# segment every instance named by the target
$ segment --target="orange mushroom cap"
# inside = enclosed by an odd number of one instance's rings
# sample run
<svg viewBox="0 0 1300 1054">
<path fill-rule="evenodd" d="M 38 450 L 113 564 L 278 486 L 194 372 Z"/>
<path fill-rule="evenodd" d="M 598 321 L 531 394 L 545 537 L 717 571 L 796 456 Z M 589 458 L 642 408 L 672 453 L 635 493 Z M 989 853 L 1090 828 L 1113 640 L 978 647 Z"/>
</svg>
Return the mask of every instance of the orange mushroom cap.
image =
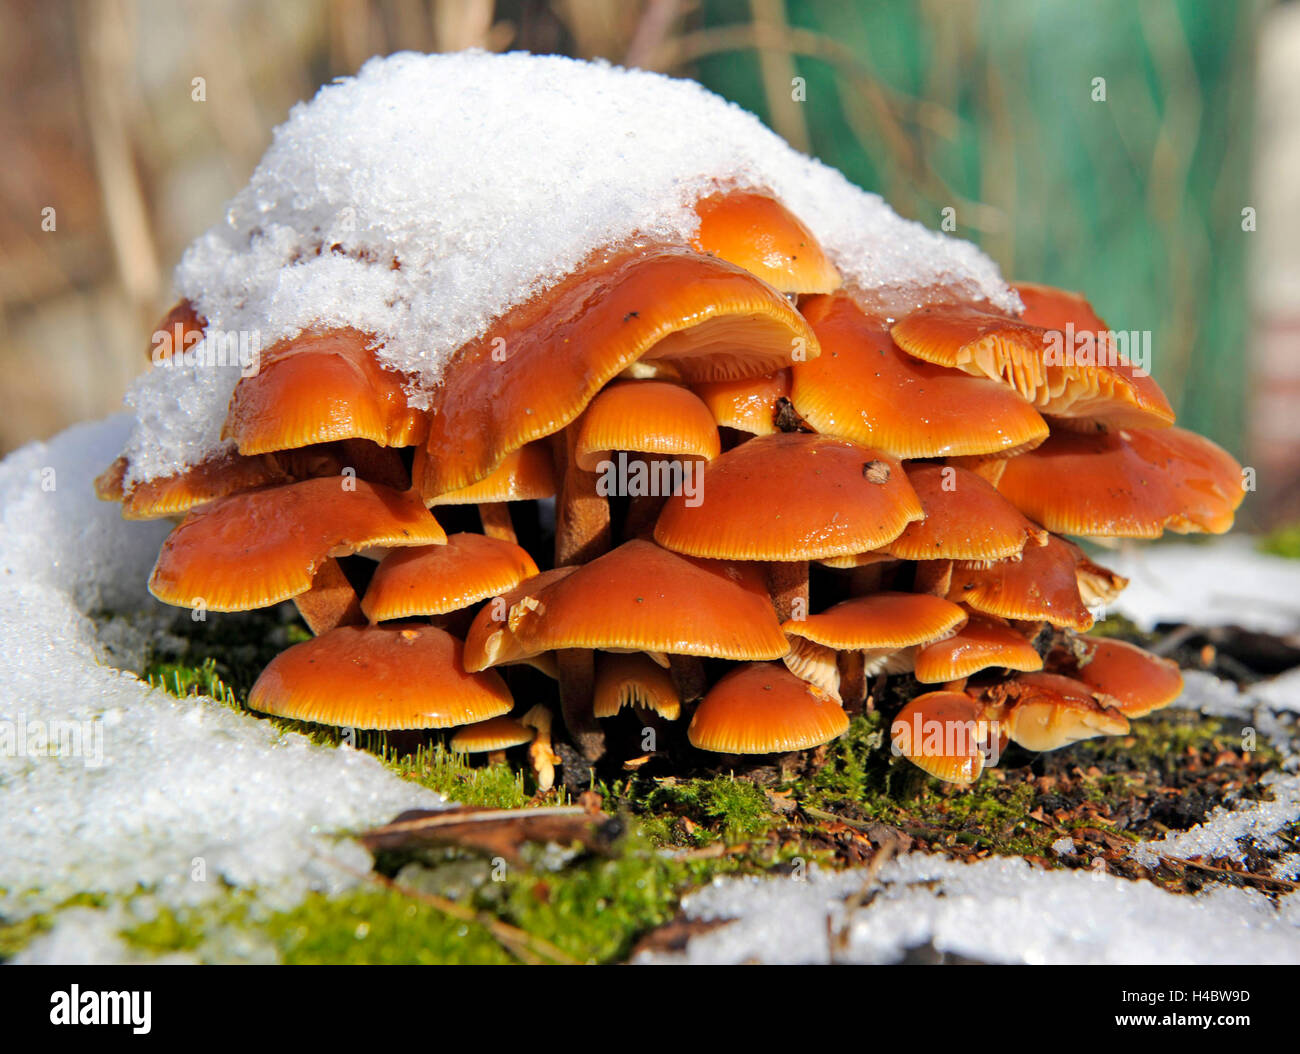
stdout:
<svg viewBox="0 0 1300 1054">
<path fill-rule="evenodd" d="M 350 328 L 321 332 L 309 332 L 277 344 L 263 352 L 257 373 L 241 379 L 234 390 L 222 436 L 236 441 L 240 454 L 266 453 L 341 439 L 368 439 L 381 446 L 408 446 L 422 441 L 426 427 L 424 414 L 409 407 L 405 387 L 410 382 L 401 374 L 381 367 L 372 349 L 373 339 Z"/>
<path fill-rule="evenodd" d="M 1074 550 L 1060 539 L 1051 536 L 1045 546 L 1027 546 L 1019 557 L 976 566 L 968 562 L 954 563 L 948 594 L 948 600 L 962 603 L 981 612 L 1010 619 L 1031 620 L 1043 619 L 1055 625 L 1083 631 L 1092 627 L 1094 619 L 1083 603 L 1079 591 Z"/>
<path fill-rule="evenodd" d="M 553 458 L 545 442 L 535 442 L 526 445 L 506 455 L 489 474 L 463 488 L 438 494 L 423 494 L 429 507 L 544 499 L 555 495 L 557 490 Z M 412 475 L 416 480 L 427 477 L 422 466 L 430 456 L 425 448 L 416 451 Z"/>
<path fill-rule="evenodd" d="M 522 547 L 505 540 L 469 533 L 448 535 L 445 544 L 394 549 L 380 561 L 361 604 L 363 612 L 372 622 L 418 616 L 433 616 L 463 609 L 485 598 L 501 595 L 539 572 L 530 555 Z"/>
<path fill-rule="evenodd" d="M 200 601 L 211 611 L 246 610 L 268 606 L 308 591 L 317 566 L 329 556 L 347 555 L 363 548 L 442 544 L 446 534 L 415 495 L 348 477 L 323 477 L 231 495 L 189 512 L 164 542 L 148 586 L 155 597 L 167 603 L 188 607 Z"/>
<path fill-rule="evenodd" d="M 1091 355 L 1067 346 L 1064 332 L 966 306 L 924 308 L 895 324 L 890 331 L 899 348 L 921 360 L 1003 382 L 1020 393 L 1043 413 L 1063 418 L 1086 419 L 1115 427 L 1158 427 L 1170 424 L 1175 417 L 1167 399 L 1151 376 L 1127 362 L 1105 338 Z"/>
<path fill-rule="evenodd" d="M 764 375 L 789 364 L 796 353 L 813 357 L 819 352 L 813 332 L 786 298 L 738 266 L 682 248 L 636 249 L 588 267 L 508 314 L 483 337 L 464 348 L 431 397 L 430 431 L 421 492 L 431 494 L 461 488 L 489 473 L 510 450 L 557 432 L 573 421 L 606 383 L 640 359 L 668 367 L 686 382 Z"/>
<path fill-rule="evenodd" d="M 923 516 L 919 500 L 897 463 L 887 455 L 844 439 L 798 433 L 759 436 L 719 456 L 704 467 L 698 503 L 691 505 L 684 494 L 669 498 L 655 526 L 655 541 L 675 551 L 701 557 L 746 560 L 795 561 L 853 554 L 875 549 L 899 536 L 907 524 Z"/>
<path fill-rule="evenodd" d="M 272 484 L 291 482 L 292 477 L 274 458 L 261 455 L 249 457 L 235 454 L 220 455 L 176 474 L 137 484 L 124 497 L 122 514 L 125 519 L 154 519 L 177 515 L 230 494 Z"/>
<path fill-rule="evenodd" d="M 601 653 L 596 660 L 593 702 L 593 711 L 596 718 L 612 718 L 626 705 L 651 710 L 668 720 L 678 720 L 681 710 L 681 700 L 670 673 L 648 656 L 640 653 L 618 654 Z"/>
<path fill-rule="evenodd" d="M 736 569 L 684 558 L 645 541 L 633 540 L 578 568 L 538 583 L 535 589 L 524 583 L 516 592 L 503 627 L 489 607 L 477 615 L 469 637 L 481 651 L 470 653 L 469 668 L 482 668 L 556 648 L 621 649 L 737 659 L 779 658 L 789 648 L 771 607 L 754 581 L 738 582 Z"/>
<path fill-rule="evenodd" d="M 753 191 L 732 190 L 703 198 L 695 206 L 701 223 L 691 243 L 695 248 L 741 267 L 762 279 L 783 293 L 826 293 L 838 288 L 843 281 L 809 229 L 778 201 L 769 195 Z"/>
<path fill-rule="evenodd" d="M 793 675 L 778 663 L 748 663 L 724 675 L 701 701 L 688 727 L 688 740 L 699 749 L 728 754 L 762 754 L 807 749 L 830 741 L 846 731 L 850 720 L 833 697 Z"/>
<path fill-rule="evenodd" d="M 1033 751 L 1051 751 L 1080 740 L 1105 735 L 1126 735 L 1130 727 L 1126 717 L 1111 705 L 1114 700 L 1069 677 L 1048 673 L 1026 673 L 985 692 L 985 698 L 1001 708 L 1001 723 L 1013 741 Z"/>
<path fill-rule="evenodd" d="M 791 389 L 791 371 L 783 368 L 763 377 L 704 382 L 692 385 L 691 390 L 705 403 L 718 426 L 728 427 L 755 435 L 767 435 L 778 431 L 776 420 L 779 400 L 789 397 Z"/>
<path fill-rule="evenodd" d="M 929 774 L 947 782 L 970 785 L 977 779 L 984 768 L 984 755 L 979 746 L 990 738 L 991 727 L 979 702 L 962 693 L 949 691 L 937 691 L 923 694 L 909 701 L 895 717 L 890 727 L 893 750 Z"/>
<path fill-rule="evenodd" d="M 537 733 L 536 729 L 509 715 L 492 718 L 459 728 L 452 736 L 449 744 L 451 751 L 463 753 L 477 753 L 498 751 L 532 742 Z"/>
<path fill-rule="evenodd" d="M 999 667 L 1023 671 L 1037 671 L 1043 667 L 1043 659 L 1028 640 L 1001 619 L 976 613 L 971 616 L 968 622 L 951 636 L 919 648 L 914 659 L 914 675 L 920 683 L 944 683 L 965 678 L 985 668 Z"/>
<path fill-rule="evenodd" d="M 292 719 L 345 727 L 389 730 L 439 728 L 476 723 L 508 712 L 513 704 L 505 684 L 495 672 L 467 673 L 463 666 L 461 641 L 433 626 L 378 627 L 341 627 L 287 649 L 272 660 L 249 692 L 250 709 Z"/>
<path fill-rule="evenodd" d="M 576 438 L 575 459 L 581 470 L 592 472 L 615 450 L 679 458 L 713 459 L 721 450 L 717 427 L 706 405 L 688 389 L 663 381 L 637 380 L 612 383 L 595 396 L 581 417 Z"/>
<path fill-rule="evenodd" d="M 520 613 L 535 604 L 537 595 L 548 586 L 572 573 L 577 567 L 565 566 L 545 571 L 524 580 L 513 588 L 494 597 L 478 611 L 465 637 L 465 658 L 467 669 L 480 670 L 492 665 L 502 665 L 523 662 L 531 664 L 554 679 L 558 679 L 558 670 L 549 668 L 554 665 L 543 660 L 539 666 L 535 661 L 547 658 L 546 653 L 527 654 L 510 632 L 511 622 L 517 622 Z"/>
<path fill-rule="evenodd" d="M 971 560 L 996 560 L 1018 555 L 1028 544 L 1046 545 L 1047 533 L 1027 519 L 988 482 L 974 473 L 954 466 L 914 462 L 904 467 L 908 478 L 921 502 L 926 518 L 908 525 L 901 535 L 887 545 L 889 553 L 898 558 L 910 560 L 950 559 Z"/>
<path fill-rule="evenodd" d="M 932 595 L 897 592 L 880 592 L 845 600 L 820 613 L 783 623 L 781 628 L 789 636 L 803 638 L 835 650 L 899 649 L 938 640 L 949 635 L 966 623 L 969 614 L 955 603 Z"/>
<path fill-rule="evenodd" d="M 1078 332 L 1092 332 L 1105 331 L 1108 327 L 1082 294 L 1032 282 L 1017 282 L 1012 284 L 1024 304 L 1024 310 L 1020 317 L 1023 322 L 1047 329 L 1062 330 L 1067 324 L 1072 324 Z"/>
<path fill-rule="evenodd" d="M 1228 530 L 1245 493 L 1240 464 L 1212 442 L 1181 428 L 1130 429 L 1100 434 L 1056 433 L 1039 448 L 1009 461 L 997 489 L 1024 513 L 1053 531 L 1080 536 L 1158 537 L 1165 528 L 1180 532 L 1205 531 L 1218 534 Z"/>
<path fill-rule="evenodd" d="M 793 365 L 791 399 L 796 410 L 817 432 L 840 436 L 883 449 L 899 458 L 993 454 L 1004 457 L 1034 447 L 1048 436 L 1048 426 L 1025 398 L 995 382 L 924 362 L 901 352 L 892 340 L 886 322 L 869 317 L 845 294 L 814 298 L 801 307 L 823 347 L 819 358 Z"/>
<path fill-rule="evenodd" d="M 1141 717 L 1174 701 L 1182 693 L 1183 679 L 1177 664 L 1127 642 L 1113 639 L 1080 639 L 1073 641 L 1071 649 L 1055 648 L 1049 655 L 1048 661 L 1053 671 L 1065 674 L 1115 701 L 1112 705 L 1128 717 Z"/>
</svg>

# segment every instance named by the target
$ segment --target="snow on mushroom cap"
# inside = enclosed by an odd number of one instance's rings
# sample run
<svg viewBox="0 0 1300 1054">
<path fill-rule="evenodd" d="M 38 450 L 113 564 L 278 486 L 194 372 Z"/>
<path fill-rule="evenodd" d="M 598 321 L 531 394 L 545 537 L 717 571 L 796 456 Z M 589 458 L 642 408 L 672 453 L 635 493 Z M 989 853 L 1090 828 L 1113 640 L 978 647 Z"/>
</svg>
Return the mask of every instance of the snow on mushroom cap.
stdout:
<svg viewBox="0 0 1300 1054">
<path fill-rule="evenodd" d="M 594 251 L 638 238 L 686 244 L 699 224 L 692 204 L 721 185 L 769 190 L 807 224 L 851 286 L 885 292 L 946 285 L 958 296 L 1016 310 L 1019 300 L 977 248 L 897 217 L 879 197 L 859 190 L 837 172 L 793 150 L 751 115 L 692 82 L 563 58 L 468 52 L 428 56 L 406 53 L 370 60 L 356 76 L 323 87 L 312 101 L 294 107 L 244 190 L 230 203 L 225 218 L 190 246 L 176 272 L 176 284 L 217 334 L 255 334 L 262 348 L 310 327 L 351 327 L 377 335 L 382 362 L 417 376 L 420 385 L 435 385 L 454 350 L 485 331 L 491 320 L 572 272 Z M 138 380 L 126 397 L 138 420 L 128 446 L 130 484 L 173 473 L 226 448 L 219 431 L 240 368 L 173 363 Z"/>
</svg>

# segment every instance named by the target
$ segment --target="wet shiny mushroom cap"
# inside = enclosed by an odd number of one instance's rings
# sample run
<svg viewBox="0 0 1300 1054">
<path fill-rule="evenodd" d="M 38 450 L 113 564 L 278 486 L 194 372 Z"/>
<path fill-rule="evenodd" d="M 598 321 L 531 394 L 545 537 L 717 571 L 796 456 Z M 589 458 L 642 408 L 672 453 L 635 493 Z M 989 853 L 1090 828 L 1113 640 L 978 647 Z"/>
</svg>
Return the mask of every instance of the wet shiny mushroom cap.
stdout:
<svg viewBox="0 0 1300 1054">
<path fill-rule="evenodd" d="M 654 530 L 655 541 L 669 549 L 697 557 L 747 560 L 796 561 L 855 554 L 875 549 L 896 538 L 909 523 L 923 516 L 919 500 L 897 462 L 878 451 L 842 439 L 796 432 L 757 437 L 721 455 L 704 466 L 700 500 L 692 505 L 685 494 L 671 497 L 665 505 Z"/>
<path fill-rule="evenodd" d="M 373 627 L 340 627 L 286 650 L 271 661 L 250 691 L 249 705 L 252 710 L 292 719 L 362 729 L 390 730 L 438 728 L 472 724 L 508 713 L 514 703 L 502 680 L 496 672 L 468 673 L 463 666 L 461 641 L 433 626 Z"/>
<path fill-rule="evenodd" d="M 687 733 L 691 744 L 700 749 L 728 754 L 762 754 L 805 749 L 828 742 L 847 731 L 849 721 L 840 705 L 826 693 L 791 674 L 778 663 L 748 663 L 724 675 L 706 695 L 693 716 Z"/>
<path fill-rule="evenodd" d="M 365 548 L 437 545 L 445 542 L 446 535 L 416 495 L 349 477 L 323 477 L 234 494 L 191 511 L 164 542 L 149 583 L 150 592 L 165 603 L 189 607 L 200 601 L 212 611 L 235 611 L 265 607 L 308 591 L 317 568 L 329 557 L 351 554 Z"/>
<path fill-rule="evenodd" d="M 964 560 L 998 560 L 1016 556 L 1028 545 L 1045 545 L 1048 533 L 1029 520 L 988 482 L 974 473 L 959 467 L 926 463 L 913 463 L 905 466 L 907 477 L 917 494 L 925 514 L 924 519 L 908 525 L 899 537 L 887 544 L 887 550 L 893 557 L 909 560 L 949 559 Z"/>
<path fill-rule="evenodd" d="M 765 283 L 732 264 L 679 247 L 630 251 L 593 263 L 507 315 L 482 338 L 465 347 L 432 396 L 428 453 L 418 485 L 425 495 L 463 488 L 491 471 L 505 455 L 528 442 L 552 435 L 574 421 L 604 386 L 635 363 L 644 361 L 689 383 L 766 374 L 789 364 L 796 349 L 811 357 L 818 353 L 815 335 L 788 300 Z"/>
<path fill-rule="evenodd" d="M 822 355 L 791 367 L 793 408 L 818 432 L 847 438 L 903 458 L 979 455 L 1006 456 L 1034 447 L 1048 437 L 1048 427 L 1036 409 L 1020 394 L 995 381 L 920 360 L 901 351 L 892 339 L 887 322 L 867 315 L 847 294 L 816 298 L 802 307 L 822 347 Z"/>
<path fill-rule="evenodd" d="M 704 197 L 695 206 L 701 223 L 691 243 L 696 249 L 742 267 L 784 294 L 828 293 L 840 287 L 843 280 L 808 228 L 776 199 L 769 195 L 747 190 L 732 190 Z"/>
<path fill-rule="evenodd" d="M 558 649 L 617 649 L 735 659 L 777 659 L 789 649 L 769 602 L 749 571 L 681 557 L 647 541 L 633 540 L 580 567 L 539 577 L 516 588 L 498 612 L 491 601 L 476 618 L 469 635 L 471 669 Z"/>
<path fill-rule="evenodd" d="M 398 548 L 385 555 L 376 569 L 361 604 L 363 613 L 373 622 L 419 616 L 432 616 L 460 610 L 486 598 L 503 594 L 539 572 L 531 556 L 519 545 L 500 539 L 469 533 L 457 533 L 448 536 L 445 545 Z"/>
</svg>

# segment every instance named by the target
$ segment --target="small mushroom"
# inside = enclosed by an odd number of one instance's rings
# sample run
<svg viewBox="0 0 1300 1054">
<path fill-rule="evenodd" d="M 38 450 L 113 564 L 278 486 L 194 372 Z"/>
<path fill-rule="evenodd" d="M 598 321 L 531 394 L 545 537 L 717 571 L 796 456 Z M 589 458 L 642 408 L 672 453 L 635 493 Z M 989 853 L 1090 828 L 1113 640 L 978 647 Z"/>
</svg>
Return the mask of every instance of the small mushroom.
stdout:
<svg viewBox="0 0 1300 1054">
<path fill-rule="evenodd" d="M 983 669 L 998 667 L 1023 671 L 1037 671 L 1043 668 L 1043 659 L 1026 638 L 1001 619 L 972 612 L 967 623 L 947 638 L 922 646 L 915 652 L 913 674 L 920 683 L 943 684 L 962 680 Z"/>
<path fill-rule="evenodd" d="M 504 683 L 496 672 L 466 672 L 463 663 L 463 648 L 460 640 L 433 626 L 371 627 L 345 626 L 292 646 L 275 657 L 258 678 L 249 694 L 250 709 L 286 718 L 345 727 L 384 730 L 440 728 L 477 723 L 509 712 L 513 703 Z"/>
<path fill-rule="evenodd" d="M 1027 546 L 1017 558 L 994 561 L 958 561 L 953 564 L 947 598 L 987 614 L 1018 620 L 1045 620 L 1056 626 L 1084 631 L 1093 625 L 1093 616 L 1084 605 L 1079 592 L 1075 555 L 1070 546 L 1053 535 L 1044 546 Z"/>
<path fill-rule="evenodd" d="M 699 749 L 728 754 L 764 754 L 802 750 L 829 742 L 848 729 L 849 719 L 835 699 L 821 689 L 794 676 L 779 663 L 748 663 L 724 675 L 702 700 L 688 727 L 688 740 Z"/>
<path fill-rule="evenodd" d="M 883 592 L 849 599 L 801 620 L 788 620 L 782 626 L 792 645 L 784 661 L 792 672 L 839 699 L 851 710 L 859 707 L 865 695 L 865 677 L 884 672 L 904 672 L 911 668 L 911 648 L 949 636 L 967 622 L 968 614 L 959 605 L 932 595 L 895 592 Z M 846 667 L 837 661 L 837 653 L 857 654 L 861 660 Z M 851 674 L 846 685 L 842 672 Z"/>
<path fill-rule="evenodd" d="M 980 703 L 962 692 L 936 691 L 920 695 L 906 703 L 891 723 L 891 739 L 894 751 L 927 773 L 946 782 L 967 785 L 977 780 L 985 765 L 984 746 L 996 732 Z"/>
<path fill-rule="evenodd" d="M 751 435 L 768 435 L 778 431 L 777 418 L 781 402 L 788 399 L 791 389 L 791 374 L 789 369 L 782 369 L 761 377 L 703 382 L 692 385 L 691 389 L 705 404 L 719 427 L 726 427 Z"/>
<path fill-rule="evenodd" d="M 1012 740 L 1032 751 L 1051 751 L 1084 739 L 1105 735 L 1121 735 L 1129 732 L 1129 722 L 1123 713 L 1112 705 L 1118 700 L 1097 692 L 1079 681 L 1061 675 L 1041 672 L 1020 674 L 1012 680 L 985 691 L 984 698 L 1000 711 L 998 720 Z"/>
<path fill-rule="evenodd" d="M 555 767 L 562 764 L 562 759 L 553 751 L 551 737 L 552 719 L 551 710 L 542 704 L 536 704 L 521 719 L 522 723 L 535 729 L 536 734 L 529 747 L 529 756 L 540 794 L 551 790 L 554 784 Z"/>
<path fill-rule="evenodd" d="M 512 747 L 532 742 L 538 730 L 510 716 L 500 716 L 459 728 L 450 738 L 450 750 L 461 753 L 488 753 L 488 764 L 500 764 L 506 762 L 506 751 Z"/>
<path fill-rule="evenodd" d="M 840 287 L 842 279 L 808 227 L 773 197 L 758 192 L 738 189 L 707 196 L 696 203 L 696 211 L 701 221 L 691 243 L 695 248 L 741 267 L 785 294 L 828 293 Z"/>
<path fill-rule="evenodd" d="M 868 480 L 863 468 L 889 457 L 851 441 L 818 435 L 785 433 L 757 437 L 723 454 L 705 466 L 702 484 L 705 501 L 693 505 L 680 495 L 667 500 L 655 526 L 654 539 L 666 548 L 695 557 L 768 562 L 772 599 L 782 620 L 807 609 L 807 561 L 866 552 L 894 540 L 909 523 L 923 516 L 919 501 L 901 469 L 892 471 L 883 483 Z"/>
<path fill-rule="evenodd" d="M 441 545 L 393 549 L 379 562 L 361 605 L 366 617 L 373 622 L 422 616 L 433 616 L 461 610 L 486 598 L 500 596 L 539 572 L 531 556 L 517 544 L 492 537 L 467 533 L 454 533 Z"/>
<path fill-rule="evenodd" d="M 545 443 L 530 443 L 504 456 L 489 474 L 465 487 L 435 495 L 425 494 L 425 503 L 432 508 L 450 505 L 477 505 L 485 535 L 512 543 L 518 542 L 507 503 L 548 498 L 556 494 L 557 488 L 551 455 Z M 416 480 L 423 478 L 427 452 L 420 450 L 416 455 L 412 474 Z"/>
<path fill-rule="evenodd" d="M 447 536 L 414 493 L 397 491 L 360 480 L 324 477 L 234 494 L 190 511 L 165 540 L 149 584 L 150 592 L 165 603 L 190 607 L 198 597 L 210 611 L 239 611 L 265 607 L 309 591 L 316 569 L 330 556 L 348 555 L 364 548 L 442 544 Z"/>
<path fill-rule="evenodd" d="M 1068 648 L 1058 646 L 1049 653 L 1047 662 L 1050 670 L 1073 678 L 1089 688 L 1114 700 L 1113 707 L 1129 718 L 1142 717 L 1173 702 L 1182 693 L 1183 677 L 1176 663 L 1127 642 L 1111 639 L 1078 639 Z"/>
<path fill-rule="evenodd" d="M 309 333 L 278 343 L 261 354 L 258 371 L 239 380 L 231 400 L 222 437 L 234 440 L 241 455 L 266 453 L 342 439 L 368 439 L 381 446 L 410 446 L 422 440 L 426 427 L 426 415 L 410 407 L 405 390 L 410 378 L 381 366 L 373 349 L 374 339 L 351 328 Z"/>
<path fill-rule="evenodd" d="M 903 354 L 891 338 L 887 324 L 864 313 L 846 293 L 812 299 L 802 307 L 824 349 L 822 356 L 793 365 L 791 398 L 795 408 L 817 432 L 844 437 L 902 458 L 977 455 L 1006 457 L 1038 445 L 1048 436 L 1048 425 L 1023 396 L 1001 384 Z"/>
<path fill-rule="evenodd" d="M 603 654 L 598 657 L 596 665 L 593 712 L 596 718 L 613 718 L 625 705 L 651 711 L 669 721 L 678 720 L 681 712 L 681 701 L 670 673 L 644 654 Z"/>
<path fill-rule="evenodd" d="M 967 305 L 923 308 L 891 326 L 891 335 L 900 349 L 920 360 L 1002 382 L 1028 400 L 1043 414 L 1115 428 L 1168 426 L 1174 419 L 1173 410 L 1154 379 L 1119 356 L 1106 344 L 1089 355 L 1074 355 L 1075 348 L 1066 346 L 1066 335 L 1056 327 L 1043 327 Z"/>
<path fill-rule="evenodd" d="M 1048 533 L 1028 520 L 990 484 L 976 474 L 957 467 L 927 463 L 913 463 L 906 466 L 907 476 L 921 503 L 926 518 L 907 525 L 903 533 L 884 547 L 895 558 L 917 561 L 944 559 L 967 560 L 998 560 L 1016 556 L 1028 545 L 1046 545 Z"/>
</svg>

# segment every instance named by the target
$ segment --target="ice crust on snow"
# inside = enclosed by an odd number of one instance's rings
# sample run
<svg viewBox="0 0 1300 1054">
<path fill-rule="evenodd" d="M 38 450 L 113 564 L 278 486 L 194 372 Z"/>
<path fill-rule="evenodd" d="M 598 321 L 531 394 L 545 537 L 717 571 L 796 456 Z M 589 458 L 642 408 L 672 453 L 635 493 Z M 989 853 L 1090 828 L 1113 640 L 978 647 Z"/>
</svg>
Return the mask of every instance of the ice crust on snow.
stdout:
<svg viewBox="0 0 1300 1054">
<path fill-rule="evenodd" d="M 991 963 L 1300 963 L 1300 901 L 1286 897 L 1278 907 L 1258 892 L 1224 888 L 1195 896 L 1169 894 L 1152 884 L 1083 871 L 1045 871 L 1015 857 L 964 863 L 915 852 L 886 863 L 874 880 L 864 869 L 833 873 L 811 869 L 805 881 L 770 878 L 723 878 L 684 899 L 684 912 L 695 920 L 735 920 L 691 938 L 684 952 L 640 955 L 640 962 L 741 963 L 889 963 L 903 961 L 911 949 L 928 948 L 947 955 Z"/>
<path fill-rule="evenodd" d="M 898 217 L 880 198 L 853 186 L 838 172 L 795 151 L 753 116 L 690 81 L 563 58 L 466 52 L 446 55 L 401 54 L 369 61 L 355 77 L 324 86 L 312 101 L 294 107 L 244 190 L 230 203 L 225 218 L 190 246 L 177 270 L 176 284 L 219 334 L 257 333 L 264 348 L 309 326 L 354 326 L 382 340 L 381 361 L 435 384 L 452 351 L 484 332 L 493 319 L 571 272 L 595 251 L 635 239 L 684 243 L 697 227 L 693 203 L 720 185 L 771 190 L 810 227 L 850 282 L 867 290 L 904 290 L 944 283 L 964 297 L 1016 310 L 1020 303 L 989 260 L 973 246 Z M 151 370 L 127 394 L 139 421 L 129 441 L 130 482 L 169 474 L 223 448 L 219 433 L 240 366 L 175 365 Z M 196 359 L 217 351 L 206 342 L 193 350 Z"/>
<path fill-rule="evenodd" d="M 47 444 L 31 444 L 0 462 L 0 738 L 27 729 L 31 747 L 37 722 L 91 722 L 81 756 L 37 756 L 0 748 L 0 916 L 15 918 L 50 908 L 78 892 L 130 893 L 143 884 L 168 905 L 189 904 L 217 894 L 224 883 L 259 891 L 269 904 L 294 904 L 308 889 L 335 890 L 352 884 L 371 867 L 369 857 L 358 843 L 334 836 L 383 822 L 407 808 L 439 808 L 443 799 L 389 773 L 374 757 L 354 750 L 325 748 L 204 698 L 178 699 L 147 686 L 133 674 L 100 661 L 131 652 L 130 618 L 149 624 L 150 611 L 161 609 L 144 588 L 167 523 L 124 522 L 118 506 L 96 500 L 91 481 L 123 439 L 131 422 L 121 415 L 106 422 L 74 427 Z M 119 614 L 115 636 L 100 635 L 88 614 L 105 608 Z M 191 880 L 196 858 L 205 862 L 206 881 Z M 88 746 L 102 734 L 102 765 Z"/>
</svg>

